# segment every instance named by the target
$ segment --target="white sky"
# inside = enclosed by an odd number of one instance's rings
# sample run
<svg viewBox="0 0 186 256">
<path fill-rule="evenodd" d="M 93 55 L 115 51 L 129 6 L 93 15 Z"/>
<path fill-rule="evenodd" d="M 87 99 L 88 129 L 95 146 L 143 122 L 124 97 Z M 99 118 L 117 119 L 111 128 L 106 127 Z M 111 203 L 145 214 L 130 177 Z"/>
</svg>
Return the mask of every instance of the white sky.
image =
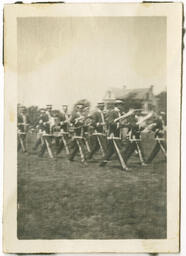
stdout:
<svg viewBox="0 0 186 256">
<path fill-rule="evenodd" d="M 19 102 L 28 106 L 33 105 L 45 106 L 45 104 L 52 104 L 57 107 L 63 104 L 73 105 L 77 100 L 84 98 L 88 99 L 93 105 L 102 99 L 106 91 L 110 87 L 121 87 L 125 85 L 129 88 L 139 88 L 148 87 L 154 85 L 154 92 L 158 93 L 166 88 L 166 18 L 162 17 L 84 17 L 46 18 L 18 18 L 18 25 L 18 95 Z"/>
</svg>

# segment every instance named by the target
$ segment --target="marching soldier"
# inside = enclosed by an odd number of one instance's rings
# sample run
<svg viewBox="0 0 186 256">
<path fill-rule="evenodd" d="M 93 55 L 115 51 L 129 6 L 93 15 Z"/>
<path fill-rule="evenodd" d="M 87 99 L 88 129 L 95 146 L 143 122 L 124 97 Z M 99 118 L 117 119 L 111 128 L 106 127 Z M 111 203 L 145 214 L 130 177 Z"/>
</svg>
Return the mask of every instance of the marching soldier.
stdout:
<svg viewBox="0 0 186 256">
<path fill-rule="evenodd" d="M 127 126 L 129 130 L 128 133 L 128 142 L 125 150 L 123 156 L 125 160 L 126 164 L 128 160 L 134 152 L 137 152 L 140 161 L 142 166 L 146 166 L 143 148 L 141 142 L 141 133 L 144 128 L 145 121 L 150 118 L 151 118 L 152 114 L 152 113 L 147 114 L 146 116 L 140 119 L 135 110 L 133 110 L 133 112 L 129 117 Z"/>
<path fill-rule="evenodd" d="M 52 110 L 51 105 L 47 105 L 47 109 L 41 109 L 37 127 L 38 131 L 36 143 L 33 149 L 36 150 L 40 144 L 41 146 L 41 148 L 39 153 L 39 157 L 43 157 L 44 154 L 47 149 L 50 158 L 53 158 L 53 154 L 51 148 L 52 137 L 51 136 L 51 131 L 52 127 L 50 118 L 52 117 Z"/>
<path fill-rule="evenodd" d="M 38 149 L 36 148 L 40 147 L 38 146 L 41 145 L 43 141 L 42 138 L 42 134 L 46 125 L 49 121 L 49 118 L 47 114 L 46 115 L 46 110 L 43 108 L 40 109 L 40 114 L 37 122 L 37 126 L 36 127 L 38 132 L 37 133 L 37 137 L 36 142 L 33 148 L 34 151 Z"/>
<path fill-rule="evenodd" d="M 52 127 L 55 123 L 52 108 L 53 110 L 53 106 L 51 104 L 47 104 L 49 105 L 46 105 L 46 115 L 48 116 L 48 120 L 50 128 L 50 134 L 52 130 Z"/>
<path fill-rule="evenodd" d="M 128 168 L 124 160 L 120 151 L 121 145 L 121 133 L 120 129 L 122 128 L 121 122 L 120 122 L 124 117 L 125 119 L 125 115 L 121 115 L 122 105 L 123 102 L 119 100 L 117 100 L 114 105 L 115 106 L 114 109 L 109 112 L 108 113 L 107 119 L 108 127 L 108 141 L 106 154 L 103 160 L 100 164 L 101 167 L 105 166 L 115 152 L 120 162 L 121 166 L 123 170 L 128 170 Z"/>
<path fill-rule="evenodd" d="M 80 154 L 82 164 L 83 162 L 86 166 L 85 146 L 84 141 L 84 135 L 85 129 L 84 125 L 85 115 L 83 115 L 83 105 L 81 104 L 77 104 L 76 107 L 75 111 L 72 113 L 70 121 L 73 124 L 74 128 L 74 134 L 72 144 L 72 151 L 69 158 L 70 161 L 73 161 L 74 158 L 79 151 Z"/>
<path fill-rule="evenodd" d="M 18 137 L 18 151 L 21 150 L 22 150 L 23 153 L 27 152 L 26 143 L 26 136 L 28 129 L 29 119 L 27 114 L 26 113 L 26 108 L 24 107 L 20 107 L 20 108 L 17 118 Z"/>
<path fill-rule="evenodd" d="M 59 122 L 60 130 L 60 135 L 57 139 L 56 137 L 57 150 L 56 154 L 58 155 L 62 150 L 65 146 L 66 154 L 69 155 L 70 153 L 68 144 L 69 134 L 70 116 L 68 113 L 68 106 L 66 105 L 62 105 L 62 113 L 60 113 L 59 118 L 60 124 Z"/>
<path fill-rule="evenodd" d="M 156 115 L 156 117 L 154 121 L 150 126 L 149 129 L 150 129 L 154 132 L 154 136 L 156 143 L 151 153 L 148 158 L 147 163 L 151 163 L 158 153 L 160 151 L 162 151 L 163 154 L 166 159 L 166 150 L 165 133 L 165 129 L 163 117 L 164 113 L 160 113 L 160 115 Z"/>
<path fill-rule="evenodd" d="M 50 131 L 51 131 L 49 122 L 47 122 L 43 124 L 41 138 L 42 143 L 41 148 L 39 155 L 39 157 L 43 157 L 44 154 L 46 150 L 47 150 L 50 157 L 51 158 L 53 158 L 53 154 L 51 148 L 52 137 L 50 133 Z"/>
<path fill-rule="evenodd" d="M 107 144 L 106 133 L 107 129 L 106 128 L 106 123 L 104 111 L 104 104 L 105 103 L 101 102 L 97 104 L 97 110 L 91 115 L 92 123 L 92 124 L 94 131 L 91 137 L 90 138 L 90 142 L 92 146 L 91 148 L 91 152 L 89 154 L 87 159 L 91 159 L 95 153 L 96 153 L 99 149 L 104 157 L 106 150 L 106 142 Z"/>
</svg>

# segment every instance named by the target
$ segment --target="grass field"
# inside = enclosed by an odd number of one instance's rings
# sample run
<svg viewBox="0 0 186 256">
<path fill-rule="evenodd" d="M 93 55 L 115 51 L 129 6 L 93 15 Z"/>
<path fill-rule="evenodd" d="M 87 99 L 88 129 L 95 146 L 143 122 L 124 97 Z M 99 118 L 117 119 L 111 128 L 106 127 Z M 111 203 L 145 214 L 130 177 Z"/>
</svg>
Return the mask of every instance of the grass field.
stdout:
<svg viewBox="0 0 186 256">
<path fill-rule="evenodd" d="M 156 158 L 152 164 L 145 167 L 140 167 L 138 157 L 132 157 L 128 163 L 131 170 L 127 172 L 121 171 L 117 160 L 113 160 L 105 168 L 99 167 L 99 161 L 93 161 L 89 163 L 88 167 L 83 167 L 78 156 L 73 163 L 69 163 L 63 152 L 59 158 L 52 160 L 46 154 L 42 159 L 33 154 L 26 155 L 22 153 L 18 153 L 18 212 L 17 216 L 18 222 L 18 238 L 21 239 L 162 239 L 166 237 L 166 163 L 161 153 Z M 153 140 L 146 138 L 143 141 L 146 155 L 148 155 L 154 144 Z M 32 137 L 28 138 L 29 149 L 33 146 Z M 100 159 L 99 154 L 94 157 Z"/>
</svg>

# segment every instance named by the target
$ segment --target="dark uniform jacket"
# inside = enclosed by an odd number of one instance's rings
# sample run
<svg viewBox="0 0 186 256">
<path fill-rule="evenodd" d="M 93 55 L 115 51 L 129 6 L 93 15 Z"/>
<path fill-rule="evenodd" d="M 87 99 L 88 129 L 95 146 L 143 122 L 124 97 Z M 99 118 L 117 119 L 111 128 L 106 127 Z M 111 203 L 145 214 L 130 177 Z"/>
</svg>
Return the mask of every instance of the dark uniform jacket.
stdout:
<svg viewBox="0 0 186 256">
<path fill-rule="evenodd" d="M 164 129 L 163 120 L 162 120 L 159 118 L 157 118 L 154 123 L 154 127 L 153 125 L 152 130 L 154 133 L 155 138 L 163 138 L 164 136 Z"/>
<path fill-rule="evenodd" d="M 63 128 L 64 132 L 67 132 L 68 131 L 69 121 L 70 116 L 69 115 L 64 113 L 60 113 L 60 116 L 59 116 L 61 128 L 62 130 Z"/>
<path fill-rule="evenodd" d="M 141 131 L 144 129 L 142 128 L 137 124 L 138 120 L 136 116 L 132 116 L 128 118 L 128 124 L 126 125 L 128 128 L 129 129 L 128 132 L 129 139 L 134 140 L 136 139 L 137 140 L 141 139 Z"/>
<path fill-rule="evenodd" d="M 104 126 L 106 125 L 105 122 L 105 116 L 103 112 L 103 111 L 98 110 L 94 112 L 91 116 L 92 121 L 92 125 L 95 129 L 98 132 L 103 133 L 104 131 Z"/>
<path fill-rule="evenodd" d="M 119 121 L 117 122 L 114 121 L 119 117 L 120 117 L 121 114 L 120 113 L 118 110 L 114 109 L 115 110 L 110 110 L 112 111 L 108 112 L 107 117 L 108 130 L 108 134 L 111 135 L 113 133 L 115 137 L 119 137 L 120 135 L 120 130 L 121 126 Z"/>
<path fill-rule="evenodd" d="M 18 114 L 17 121 L 18 125 L 18 129 L 22 132 L 26 132 L 28 129 L 29 119 L 27 114 Z"/>
<path fill-rule="evenodd" d="M 84 132 L 84 117 L 78 112 L 73 112 L 71 116 L 70 121 L 74 127 L 75 135 L 78 136 L 83 136 Z"/>
<path fill-rule="evenodd" d="M 44 132 L 49 133 L 50 129 L 50 126 L 48 122 L 49 122 L 49 118 L 47 114 L 45 113 L 43 114 L 41 114 L 38 119 L 38 121 L 37 128 L 41 131 L 46 131 Z"/>
</svg>

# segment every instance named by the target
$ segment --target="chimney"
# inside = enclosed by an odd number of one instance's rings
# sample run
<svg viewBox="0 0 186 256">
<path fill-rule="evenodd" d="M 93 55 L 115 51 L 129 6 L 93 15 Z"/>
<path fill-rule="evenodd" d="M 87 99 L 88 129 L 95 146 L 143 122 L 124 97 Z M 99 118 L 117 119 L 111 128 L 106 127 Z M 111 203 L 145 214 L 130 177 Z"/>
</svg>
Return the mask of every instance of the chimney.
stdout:
<svg viewBox="0 0 186 256">
<path fill-rule="evenodd" d="M 151 84 L 150 89 L 153 94 L 154 85 L 152 85 Z"/>
<path fill-rule="evenodd" d="M 122 86 L 123 90 L 126 90 L 127 86 L 126 88 L 126 85 L 124 85 Z"/>
</svg>

